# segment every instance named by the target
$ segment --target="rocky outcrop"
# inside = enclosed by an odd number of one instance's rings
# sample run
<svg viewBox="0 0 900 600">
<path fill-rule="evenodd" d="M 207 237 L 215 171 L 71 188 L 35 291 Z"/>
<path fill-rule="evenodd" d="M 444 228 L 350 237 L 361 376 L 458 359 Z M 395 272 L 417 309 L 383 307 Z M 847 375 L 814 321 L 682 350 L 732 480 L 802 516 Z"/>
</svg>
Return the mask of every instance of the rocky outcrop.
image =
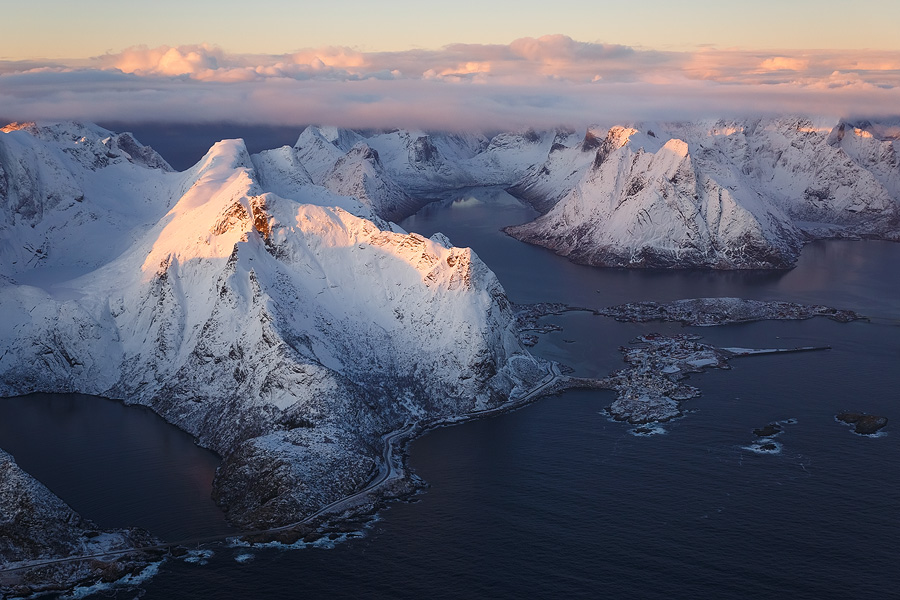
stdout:
<svg viewBox="0 0 900 600">
<path fill-rule="evenodd" d="M 886 425 L 888 421 L 887 417 L 872 415 L 863 413 L 847 412 L 843 412 L 836 415 L 836 420 L 843 423 L 854 426 L 854 432 L 861 435 L 872 435 L 876 433 Z"/>
<path fill-rule="evenodd" d="M 626 322 L 672 321 L 691 326 L 706 326 L 767 320 L 800 320 L 819 316 L 842 322 L 865 319 L 855 312 L 819 305 L 806 305 L 781 301 L 762 301 L 733 298 L 698 298 L 681 300 L 665 303 L 659 303 L 650 301 L 630 303 L 602 309 L 598 313 Z"/>
</svg>

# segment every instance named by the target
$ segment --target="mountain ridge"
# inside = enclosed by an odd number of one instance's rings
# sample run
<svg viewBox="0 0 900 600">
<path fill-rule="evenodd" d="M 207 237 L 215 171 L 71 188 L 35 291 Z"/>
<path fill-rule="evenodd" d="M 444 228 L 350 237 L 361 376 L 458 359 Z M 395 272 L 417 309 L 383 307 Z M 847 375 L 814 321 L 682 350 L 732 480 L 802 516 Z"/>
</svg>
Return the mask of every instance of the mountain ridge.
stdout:
<svg viewBox="0 0 900 600">
<path fill-rule="evenodd" d="M 896 192 L 900 177 L 893 141 L 880 141 L 856 127 L 853 136 L 837 136 L 843 121 L 830 128 L 826 119 L 783 118 L 670 124 L 660 123 L 610 127 L 591 164 L 570 148 L 558 153 L 572 170 L 562 181 L 553 156 L 510 189 L 527 197 L 549 187 L 558 200 L 541 206 L 546 213 L 531 223 L 505 229 L 520 240 L 550 248 L 576 261 L 597 266 L 725 269 L 790 268 L 796 261 L 803 243 L 816 239 L 839 237 L 867 237 L 900 240 L 900 200 Z M 673 171 L 663 167 L 675 155 L 681 157 L 679 167 Z"/>
<path fill-rule="evenodd" d="M 78 123 L 15 125 L 0 135 L 0 301 L 7 316 L 0 325 L 0 395 L 73 390 L 147 405 L 226 458 L 215 492 L 234 522 L 246 528 L 294 521 L 358 486 L 372 472 L 380 436 L 409 422 L 440 420 L 495 407 L 545 375 L 546 367 L 523 348 L 502 284 L 472 250 L 454 247 L 445 236 L 408 233 L 392 222 L 419 207 L 423 193 L 476 183 L 506 186 L 546 209 L 536 221 L 506 230 L 524 241 L 546 245 L 583 263 L 633 267 L 790 268 L 805 242 L 821 237 L 864 236 L 897 239 L 899 169 L 890 127 L 787 117 L 674 124 L 658 123 L 591 127 L 583 136 L 566 129 L 504 133 L 493 136 L 394 131 L 369 133 L 308 126 L 293 145 L 251 154 L 241 139 L 219 141 L 192 167 L 179 173 L 132 136 Z M 279 493 L 242 498 L 232 491 L 253 484 Z M 283 468 L 266 470 L 272 460 Z"/>
<path fill-rule="evenodd" d="M 366 204 L 316 187 L 281 181 L 279 187 L 299 193 L 288 199 L 265 189 L 252 157 L 240 139 L 218 142 L 196 166 L 182 173 L 128 164 L 126 174 L 141 183 L 135 190 L 158 189 L 155 223 L 122 231 L 131 244 L 123 251 L 92 263 L 87 272 L 53 279 L 53 266 L 67 261 L 48 236 L 42 266 L 7 263 L 0 298 L 6 317 L 0 331 L 8 346 L 0 358 L 0 395 L 17 395 L 33 391 L 90 393 L 146 405 L 223 456 L 226 462 L 214 487 L 231 521 L 247 529 L 289 523 L 336 499 L 367 479 L 378 454 L 375 444 L 382 434 L 412 421 L 448 418 L 505 403 L 513 389 L 542 374 L 541 365 L 522 347 L 502 285 L 470 249 L 454 248 L 444 236 L 425 238 L 380 219 Z M 253 503 L 232 492 L 237 476 L 244 486 L 280 490 Z M 112 187 L 127 179 L 115 165 L 101 165 L 91 172 Z M 68 214 L 49 211 L 41 217 L 51 232 L 61 229 Z M 88 188 L 82 203 L 100 215 L 102 205 Z M 85 164 L 71 160 L 64 165 L 78 174 Z M 275 460 L 286 467 L 276 471 L 266 468 Z M 263 170 L 277 180 L 277 169 Z M 47 271 L 43 280 L 30 272 Z M 96 241 L 104 231 L 90 231 Z"/>
</svg>

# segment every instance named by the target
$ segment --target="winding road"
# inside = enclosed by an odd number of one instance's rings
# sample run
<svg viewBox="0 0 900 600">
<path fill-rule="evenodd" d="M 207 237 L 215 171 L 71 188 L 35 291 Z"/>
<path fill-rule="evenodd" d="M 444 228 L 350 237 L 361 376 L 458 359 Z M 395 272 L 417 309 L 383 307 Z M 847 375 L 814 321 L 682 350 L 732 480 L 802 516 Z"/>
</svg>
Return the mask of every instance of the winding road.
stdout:
<svg viewBox="0 0 900 600">
<path fill-rule="evenodd" d="M 362 489 L 323 507 L 301 520 L 282 526 L 261 530 L 167 542 L 158 545 L 103 552 L 95 554 L 72 556 L 56 559 L 21 562 L 0 569 L 0 577 L 8 577 L 19 571 L 56 564 L 120 556 L 140 552 L 164 551 L 179 546 L 190 546 L 223 541 L 248 536 L 272 534 L 291 530 L 303 525 L 308 525 L 324 515 L 343 512 L 362 503 L 366 498 L 391 480 L 402 477 L 402 471 L 396 462 L 395 449 L 397 442 L 413 434 L 420 425 L 408 422 L 403 427 L 382 436 L 382 463 L 379 467 L 379 473 Z M 506 411 L 519 406 L 537 397 L 563 377 L 559 369 L 558 363 L 550 363 L 547 375 L 537 384 L 523 395 L 513 398 L 499 407 L 470 412 L 450 422 L 455 423 L 474 418 L 479 418 Z"/>
</svg>

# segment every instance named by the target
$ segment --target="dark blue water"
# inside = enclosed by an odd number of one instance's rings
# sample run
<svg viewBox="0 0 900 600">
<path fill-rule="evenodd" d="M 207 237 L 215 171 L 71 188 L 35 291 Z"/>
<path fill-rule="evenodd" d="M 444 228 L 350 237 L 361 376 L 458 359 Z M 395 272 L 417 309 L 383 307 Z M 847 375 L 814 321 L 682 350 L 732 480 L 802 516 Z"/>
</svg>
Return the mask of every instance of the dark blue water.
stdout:
<svg viewBox="0 0 900 600">
<path fill-rule="evenodd" d="M 405 221 L 404 227 L 427 235 L 442 230 L 457 244 L 471 245 L 498 275 L 514 302 L 551 300 L 598 307 L 630 300 L 725 296 L 816 302 L 854 309 L 874 317 L 872 323 L 839 324 L 826 320 L 691 329 L 715 344 L 772 347 L 829 344 L 832 351 L 735 359 L 729 371 L 712 371 L 690 378 L 704 395 L 687 403 L 688 415 L 665 426 L 666 434 L 636 438 L 627 425 L 608 421 L 600 412 L 613 396 L 603 391 L 571 391 L 502 416 L 431 432 L 410 445 L 410 466 L 432 486 L 413 503 L 393 503 L 362 538 L 338 544 L 331 549 L 252 550 L 253 561 L 235 562 L 248 549 L 217 546 L 207 566 L 170 561 L 145 588 L 147 599 L 308 597 L 315 598 L 813 598 L 889 597 L 897 595 L 900 528 L 900 439 L 894 431 L 900 415 L 900 277 L 900 245 L 871 242 L 832 242 L 807 246 L 796 270 L 779 274 L 686 272 L 668 273 L 601 270 L 574 265 L 542 249 L 524 245 L 498 232 L 500 226 L 529 220 L 531 212 L 501 192 L 475 190 Z M 673 324 L 621 324 L 585 312 L 548 318 L 564 330 L 542 336 L 534 352 L 570 365 L 583 374 L 604 374 L 623 365 L 617 347 L 643 331 L 684 331 Z M 893 420 L 878 438 L 860 437 L 833 419 L 841 409 L 884 414 Z M 754 427 L 794 418 L 778 438 L 782 452 L 764 456 L 748 450 Z"/>
<path fill-rule="evenodd" d="M 0 447 L 14 456 L 19 466 L 39 480 L 83 516 L 106 528 L 140 526 L 165 539 L 173 540 L 212 535 L 232 531 L 210 496 L 212 481 L 220 460 L 214 453 L 196 446 L 190 436 L 169 424 L 145 407 L 126 406 L 117 401 L 76 394 L 34 394 L 15 398 L 0 398 Z"/>
<path fill-rule="evenodd" d="M 863 311 L 870 317 L 889 318 L 900 324 L 900 267 L 897 262 L 898 245 L 886 242 L 826 241 L 806 245 L 795 270 L 783 272 L 738 272 L 601 269 L 574 264 L 543 248 L 524 244 L 499 232 L 503 226 L 531 221 L 538 214 L 498 188 L 478 188 L 452 194 L 444 202 L 427 206 L 401 223 L 406 229 L 425 235 L 443 231 L 456 245 L 472 247 L 497 274 L 511 299 L 518 302 L 556 301 L 591 307 L 645 300 L 664 301 L 683 298 L 732 296 L 764 300 L 785 300 L 807 303 L 823 302 Z"/>
</svg>

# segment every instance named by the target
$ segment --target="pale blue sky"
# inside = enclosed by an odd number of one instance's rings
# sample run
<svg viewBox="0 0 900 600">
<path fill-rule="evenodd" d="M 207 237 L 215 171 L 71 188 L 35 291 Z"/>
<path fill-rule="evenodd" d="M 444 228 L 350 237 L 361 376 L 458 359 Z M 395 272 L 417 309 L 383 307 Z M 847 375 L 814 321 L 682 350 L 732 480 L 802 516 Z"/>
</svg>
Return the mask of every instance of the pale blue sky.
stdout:
<svg viewBox="0 0 900 600">
<path fill-rule="evenodd" d="M 421 0 L 300 2 L 296 0 L 159 0 L 143 3 L 114 0 L 30 0 L 3 7 L 2 16 L 5 24 L 0 42 L 0 60 L 89 57 L 141 44 L 150 46 L 210 43 L 231 52 L 279 54 L 310 47 L 341 45 L 372 51 L 438 48 L 451 43 L 507 43 L 521 37 L 560 33 L 581 41 L 624 44 L 649 48 L 686 50 L 705 45 L 751 49 L 863 49 L 899 50 L 900 3 L 895 0 L 757 0 L 749 4 L 702 0 L 644 0 L 638 3 L 600 0 L 457 0 L 451 3 L 427 2 Z"/>
</svg>

